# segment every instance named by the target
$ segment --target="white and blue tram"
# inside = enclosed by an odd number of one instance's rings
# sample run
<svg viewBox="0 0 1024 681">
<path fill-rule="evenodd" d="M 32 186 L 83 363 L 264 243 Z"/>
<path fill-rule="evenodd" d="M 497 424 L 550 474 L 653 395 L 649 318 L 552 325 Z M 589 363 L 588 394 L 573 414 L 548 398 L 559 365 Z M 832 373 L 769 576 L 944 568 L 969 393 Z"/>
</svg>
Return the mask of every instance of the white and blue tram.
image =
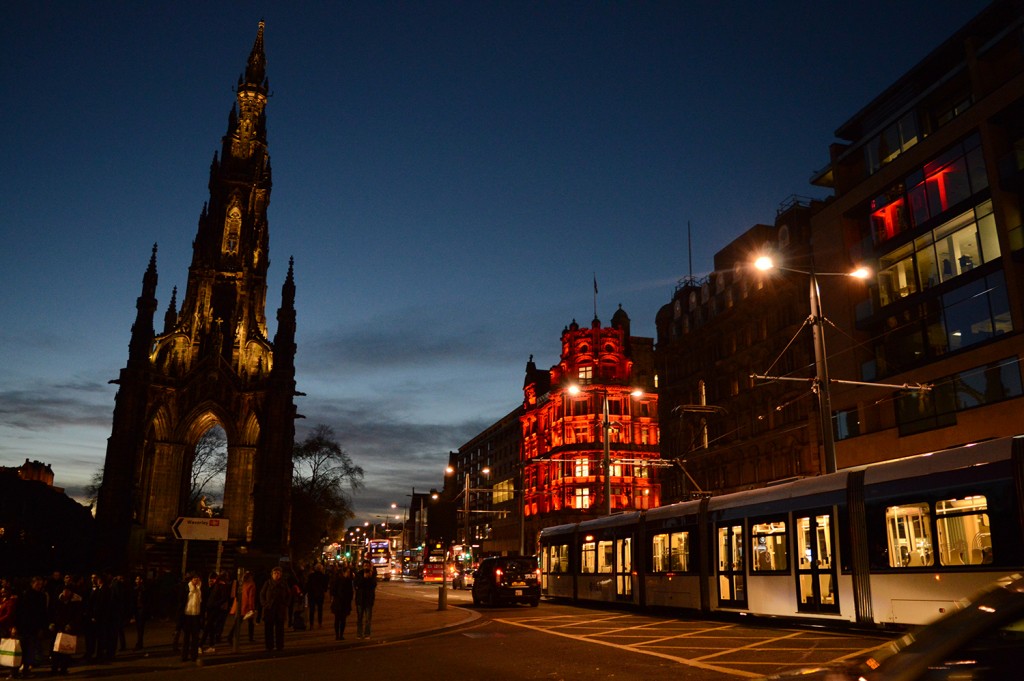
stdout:
<svg viewBox="0 0 1024 681">
<path fill-rule="evenodd" d="M 999 577 L 1024 571 L 1024 435 L 854 468 L 752 490 L 547 528 L 539 535 L 543 594 L 553 598 L 692 610 L 704 613 L 732 613 L 874 625 L 908 625 L 928 623 Z"/>
</svg>

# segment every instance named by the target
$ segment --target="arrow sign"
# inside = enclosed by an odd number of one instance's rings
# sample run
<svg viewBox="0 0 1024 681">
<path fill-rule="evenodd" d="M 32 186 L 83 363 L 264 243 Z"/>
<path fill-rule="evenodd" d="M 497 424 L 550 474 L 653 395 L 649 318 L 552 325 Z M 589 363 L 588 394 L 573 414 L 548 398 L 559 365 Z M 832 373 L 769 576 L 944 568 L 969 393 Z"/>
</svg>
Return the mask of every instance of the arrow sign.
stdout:
<svg viewBox="0 0 1024 681">
<path fill-rule="evenodd" d="M 224 518 L 202 518 L 180 517 L 172 525 L 172 531 L 176 539 L 194 540 L 226 541 L 228 537 L 229 520 Z"/>
</svg>

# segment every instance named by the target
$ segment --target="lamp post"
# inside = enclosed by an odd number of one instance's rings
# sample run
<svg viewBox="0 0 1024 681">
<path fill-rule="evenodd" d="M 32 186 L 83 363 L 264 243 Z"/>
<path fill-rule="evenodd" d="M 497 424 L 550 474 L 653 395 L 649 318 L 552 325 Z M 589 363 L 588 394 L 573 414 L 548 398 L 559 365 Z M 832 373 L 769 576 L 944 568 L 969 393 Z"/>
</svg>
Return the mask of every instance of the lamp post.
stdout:
<svg viewBox="0 0 1024 681">
<path fill-rule="evenodd" d="M 609 435 L 612 425 L 610 420 L 608 394 L 606 389 L 601 389 L 602 403 L 602 422 L 603 468 L 605 480 L 605 491 L 606 515 L 611 515 L 612 511 L 610 441 Z M 569 386 L 568 391 L 572 396 L 578 394 L 583 390 L 576 384 Z M 631 397 L 639 397 L 643 395 L 643 390 L 635 389 L 630 392 Z"/>
<path fill-rule="evenodd" d="M 847 276 L 865 280 L 871 274 L 866 268 L 860 268 L 850 273 L 816 273 L 812 270 L 804 271 L 775 265 L 770 257 L 762 256 L 755 261 L 755 268 L 764 271 L 775 269 L 809 276 L 810 316 L 808 320 L 812 327 L 816 375 L 814 389 L 817 397 L 825 473 L 831 473 L 837 471 L 837 464 L 831 412 L 830 387 L 823 324 L 818 276 Z"/>
</svg>

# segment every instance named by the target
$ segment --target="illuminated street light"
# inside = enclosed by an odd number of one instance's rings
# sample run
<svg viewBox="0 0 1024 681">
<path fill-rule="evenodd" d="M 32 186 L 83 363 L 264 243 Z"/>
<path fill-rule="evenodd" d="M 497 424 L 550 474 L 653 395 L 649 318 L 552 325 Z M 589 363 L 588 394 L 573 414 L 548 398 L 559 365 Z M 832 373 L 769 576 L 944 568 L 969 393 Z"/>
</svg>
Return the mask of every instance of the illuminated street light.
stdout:
<svg viewBox="0 0 1024 681">
<path fill-rule="evenodd" d="M 805 275 L 809 277 L 810 316 L 808 320 L 812 327 L 816 374 L 815 383 L 812 388 L 817 396 L 820 428 L 824 453 L 824 464 L 825 474 L 837 471 L 837 466 L 831 410 L 830 390 L 821 306 L 818 276 L 843 276 L 866 280 L 871 274 L 869 270 L 862 267 L 848 273 L 824 273 L 799 270 L 776 265 L 769 256 L 758 257 L 754 264 L 758 270 L 765 271 L 773 269 Z"/>
</svg>

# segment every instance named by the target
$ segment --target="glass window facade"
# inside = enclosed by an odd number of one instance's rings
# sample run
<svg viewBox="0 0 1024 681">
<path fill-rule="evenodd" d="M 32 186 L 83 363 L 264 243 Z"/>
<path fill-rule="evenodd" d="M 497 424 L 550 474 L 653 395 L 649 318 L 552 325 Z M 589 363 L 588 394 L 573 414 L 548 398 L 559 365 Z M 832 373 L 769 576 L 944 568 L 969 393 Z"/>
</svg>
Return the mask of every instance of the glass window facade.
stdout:
<svg viewBox="0 0 1024 681">
<path fill-rule="evenodd" d="M 873 240 L 876 245 L 880 245 L 908 230 L 917 228 L 961 204 L 972 196 L 988 187 L 988 179 L 980 145 L 980 137 L 976 134 L 939 155 L 871 201 L 869 209 Z"/>
<path fill-rule="evenodd" d="M 958 412 L 1024 395 L 1018 358 L 1012 357 L 946 377 L 935 382 L 930 391 L 903 392 L 898 395 L 896 405 L 896 414 L 900 435 L 907 435 L 956 424 Z"/>
</svg>

